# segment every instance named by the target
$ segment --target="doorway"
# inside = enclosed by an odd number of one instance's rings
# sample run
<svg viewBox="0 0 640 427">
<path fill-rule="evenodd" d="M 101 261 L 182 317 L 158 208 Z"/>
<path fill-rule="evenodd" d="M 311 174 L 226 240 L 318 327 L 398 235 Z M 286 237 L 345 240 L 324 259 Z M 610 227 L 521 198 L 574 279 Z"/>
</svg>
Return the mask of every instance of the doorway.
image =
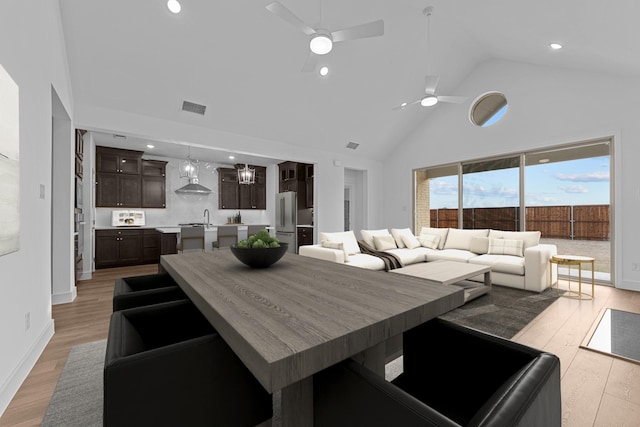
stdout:
<svg viewBox="0 0 640 427">
<path fill-rule="evenodd" d="M 366 229 L 366 224 L 365 220 L 366 214 L 366 201 L 365 197 L 366 177 L 365 171 L 349 169 L 344 169 L 344 231 Z"/>
</svg>

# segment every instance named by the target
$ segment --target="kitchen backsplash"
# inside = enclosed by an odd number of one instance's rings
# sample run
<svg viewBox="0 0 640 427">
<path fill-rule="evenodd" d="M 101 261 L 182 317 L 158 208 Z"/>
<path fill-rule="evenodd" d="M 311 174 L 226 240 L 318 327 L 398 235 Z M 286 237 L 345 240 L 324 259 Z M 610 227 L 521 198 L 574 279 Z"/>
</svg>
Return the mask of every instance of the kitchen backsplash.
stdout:
<svg viewBox="0 0 640 427">
<path fill-rule="evenodd" d="M 166 197 L 167 208 L 163 209 L 143 209 L 146 216 L 146 225 L 151 226 L 176 225 L 180 223 L 195 222 L 202 222 L 204 210 L 209 209 L 210 223 L 215 224 L 225 224 L 228 217 L 237 214 L 238 210 L 218 210 L 218 173 L 205 167 L 200 167 L 199 183 L 212 190 L 211 194 L 199 196 L 175 194 L 175 190 L 187 184 L 187 179 L 179 177 L 179 167 L 181 160 L 156 157 L 154 158 L 160 160 L 169 161 L 166 168 L 166 186 L 167 190 Z M 243 223 L 271 224 L 270 217 L 267 210 L 240 210 Z M 95 226 L 111 226 L 111 208 L 96 208 Z M 144 158 L 154 159 L 151 155 Z"/>
</svg>

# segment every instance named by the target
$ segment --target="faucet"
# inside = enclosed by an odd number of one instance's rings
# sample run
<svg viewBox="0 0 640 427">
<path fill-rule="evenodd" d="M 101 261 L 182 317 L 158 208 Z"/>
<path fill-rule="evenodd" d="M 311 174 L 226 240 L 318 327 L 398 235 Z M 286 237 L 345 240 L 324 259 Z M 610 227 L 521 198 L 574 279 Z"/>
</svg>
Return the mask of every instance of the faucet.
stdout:
<svg viewBox="0 0 640 427">
<path fill-rule="evenodd" d="M 204 226 L 207 227 L 208 227 L 210 223 L 209 210 L 207 209 L 205 209 L 203 215 L 204 218 L 206 218 L 206 222 L 204 222 Z"/>
</svg>

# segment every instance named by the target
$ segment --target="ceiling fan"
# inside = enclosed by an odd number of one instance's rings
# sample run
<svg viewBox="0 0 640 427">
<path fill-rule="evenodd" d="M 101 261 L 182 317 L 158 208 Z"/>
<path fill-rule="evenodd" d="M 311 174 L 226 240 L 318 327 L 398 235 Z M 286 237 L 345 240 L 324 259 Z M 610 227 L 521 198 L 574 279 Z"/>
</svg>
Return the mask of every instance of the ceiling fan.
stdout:
<svg viewBox="0 0 640 427">
<path fill-rule="evenodd" d="M 302 72 L 314 71 L 318 60 L 318 56 L 329 53 L 332 49 L 334 43 L 363 38 L 380 36 L 384 34 L 384 20 L 379 20 L 342 29 L 331 32 L 322 28 L 315 29 L 305 23 L 289 9 L 276 0 L 266 6 L 267 10 L 296 27 L 311 38 L 309 43 L 310 51 L 309 56 L 303 67 Z"/>
<path fill-rule="evenodd" d="M 438 102 L 453 103 L 462 103 L 466 101 L 468 97 L 453 96 L 437 95 L 436 93 L 439 77 L 435 75 L 431 75 L 427 72 L 425 79 L 425 95 L 416 100 L 409 102 L 405 102 L 393 108 L 393 110 L 401 110 L 418 103 L 425 107 L 435 106 Z M 434 8 L 430 6 L 424 9 L 423 13 L 427 18 L 427 49 L 428 55 L 431 51 L 430 46 L 430 18 Z"/>
</svg>

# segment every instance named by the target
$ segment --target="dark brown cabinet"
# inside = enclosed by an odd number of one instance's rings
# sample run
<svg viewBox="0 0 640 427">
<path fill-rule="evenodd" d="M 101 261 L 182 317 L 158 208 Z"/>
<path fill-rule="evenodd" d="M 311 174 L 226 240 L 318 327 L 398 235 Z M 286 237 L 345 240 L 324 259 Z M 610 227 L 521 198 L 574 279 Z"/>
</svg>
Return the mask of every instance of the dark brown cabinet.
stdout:
<svg viewBox="0 0 640 427">
<path fill-rule="evenodd" d="M 258 166 L 249 166 L 256 170 L 255 184 L 239 184 L 238 179 L 237 169 L 225 168 L 218 169 L 219 177 L 219 209 L 266 209 L 266 168 Z"/>
<path fill-rule="evenodd" d="M 309 227 L 297 227 L 297 243 L 298 247 L 305 245 L 313 245 L 313 228 Z"/>
<path fill-rule="evenodd" d="M 140 264 L 143 262 L 143 230 L 95 230 L 95 265 L 96 269 Z"/>
<path fill-rule="evenodd" d="M 143 235 L 143 251 L 142 262 L 143 264 L 158 263 L 160 259 L 161 243 L 161 233 L 156 230 L 150 229 L 146 229 L 142 231 Z"/>
<path fill-rule="evenodd" d="M 141 203 L 141 208 L 166 208 L 166 166 L 167 162 L 154 160 L 142 160 L 141 193 L 142 198 Z"/>
<path fill-rule="evenodd" d="M 143 152 L 130 150 L 119 149 L 97 146 L 96 149 L 96 165 L 97 173 L 117 173 L 137 175 L 141 174 L 141 163 Z"/>
<path fill-rule="evenodd" d="M 285 192 L 292 191 L 297 193 L 297 197 L 298 209 L 313 208 L 313 187 L 314 183 L 313 172 L 314 165 L 287 161 L 279 164 L 279 192 Z"/>
</svg>

